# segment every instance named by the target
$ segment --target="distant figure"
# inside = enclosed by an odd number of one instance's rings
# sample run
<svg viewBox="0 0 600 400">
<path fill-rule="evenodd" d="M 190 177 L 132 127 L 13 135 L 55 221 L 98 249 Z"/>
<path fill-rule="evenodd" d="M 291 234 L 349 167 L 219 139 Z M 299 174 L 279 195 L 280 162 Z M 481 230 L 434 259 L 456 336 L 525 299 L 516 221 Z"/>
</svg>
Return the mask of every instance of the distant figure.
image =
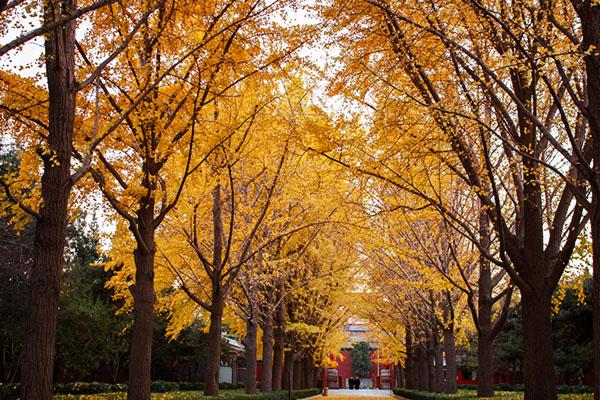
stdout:
<svg viewBox="0 0 600 400">
<path fill-rule="evenodd" d="M 356 377 L 355 383 L 355 387 L 358 391 L 360 388 L 360 378 L 358 377 Z"/>
<path fill-rule="evenodd" d="M 349 387 L 352 391 L 355 387 L 355 377 L 353 376 L 352 375 L 349 379 Z"/>
</svg>

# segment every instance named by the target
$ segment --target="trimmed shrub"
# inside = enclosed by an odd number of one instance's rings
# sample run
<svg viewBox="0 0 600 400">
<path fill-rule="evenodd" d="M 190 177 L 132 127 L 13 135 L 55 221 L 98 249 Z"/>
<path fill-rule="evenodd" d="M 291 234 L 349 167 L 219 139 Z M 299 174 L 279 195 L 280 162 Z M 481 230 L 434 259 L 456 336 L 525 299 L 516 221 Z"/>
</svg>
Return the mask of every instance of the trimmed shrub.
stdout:
<svg viewBox="0 0 600 400">
<path fill-rule="evenodd" d="M 126 400 L 127 384 L 113 384 L 94 382 L 77 382 L 69 384 L 57 384 L 54 389 L 57 399 L 79 399 L 82 395 L 87 400 L 110 400 L 115 399 Z M 155 381 L 152 385 L 152 392 L 165 394 L 164 400 L 211 399 L 202 395 L 203 388 L 201 383 L 183 382 L 179 383 L 175 382 Z M 267 393 L 259 393 L 252 395 L 232 391 L 244 388 L 244 384 L 220 384 L 220 389 L 231 391 L 222 393 L 227 400 L 288 400 L 288 391 L 282 391 Z M 20 384 L 0 384 L 0 400 L 16 400 L 19 396 Z M 322 389 L 304 389 L 292 391 L 292 400 L 296 400 L 320 394 Z M 164 395 L 158 395 L 157 399 L 161 399 Z"/>
<path fill-rule="evenodd" d="M 478 400 L 477 395 L 475 390 L 468 390 L 462 389 L 456 394 L 438 394 L 427 392 L 416 391 L 399 388 L 394 390 L 394 393 L 407 399 L 416 400 Z M 493 399 L 518 400 L 523 399 L 523 392 L 518 390 L 510 391 L 503 391 L 497 390 Z M 561 393 L 559 396 L 559 400 L 592 400 L 593 396 L 591 393 Z"/>
<path fill-rule="evenodd" d="M 556 387 L 559 394 L 564 394 L 593 393 L 593 387 L 585 385 L 560 385 Z M 502 383 L 494 385 L 494 390 L 497 391 L 520 392 L 524 392 L 524 386 L 521 384 L 513 385 L 505 383 Z M 468 384 L 461 384 L 463 385 L 458 385 L 459 389 L 470 390 L 475 390 L 477 389 L 476 385 Z"/>
</svg>

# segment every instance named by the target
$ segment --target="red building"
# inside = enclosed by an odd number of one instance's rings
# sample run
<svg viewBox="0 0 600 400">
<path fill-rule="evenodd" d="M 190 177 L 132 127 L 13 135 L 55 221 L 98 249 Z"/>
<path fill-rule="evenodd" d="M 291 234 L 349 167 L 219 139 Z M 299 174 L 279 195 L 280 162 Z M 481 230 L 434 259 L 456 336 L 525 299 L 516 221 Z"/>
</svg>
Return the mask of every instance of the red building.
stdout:
<svg viewBox="0 0 600 400">
<path fill-rule="evenodd" d="M 348 388 L 348 380 L 352 375 L 352 359 L 350 354 L 350 350 L 353 343 L 360 341 L 369 341 L 370 346 L 371 364 L 371 370 L 368 377 L 361 377 L 361 388 L 375 388 L 388 389 L 396 386 L 396 365 L 378 361 L 378 344 L 368 340 L 369 327 L 365 323 L 358 321 L 352 321 L 343 327 L 348 332 L 349 340 L 347 347 L 340 349 L 341 357 L 332 357 L 337 363 L 337 367 L 328 370 L 328 387 L 333 388 Z"/>
</svg>

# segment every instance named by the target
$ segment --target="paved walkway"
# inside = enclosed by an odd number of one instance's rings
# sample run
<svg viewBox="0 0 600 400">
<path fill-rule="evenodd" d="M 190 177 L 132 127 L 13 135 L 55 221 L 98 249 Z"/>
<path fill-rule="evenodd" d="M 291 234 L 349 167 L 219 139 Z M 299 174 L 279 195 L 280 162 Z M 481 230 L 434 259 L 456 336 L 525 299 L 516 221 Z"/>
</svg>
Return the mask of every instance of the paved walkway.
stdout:
<svg viewBox="0 0 600 400">
<path fill-rule="evenodd" d="M 345 389 L 329 389 L 329 395 L 335 396 L 340 395 L 345 396 L 368 397 L 388 397 L 393 396 L 392 390 L 368 389 L 361 389 L 357 390 Z"/>
</svg>

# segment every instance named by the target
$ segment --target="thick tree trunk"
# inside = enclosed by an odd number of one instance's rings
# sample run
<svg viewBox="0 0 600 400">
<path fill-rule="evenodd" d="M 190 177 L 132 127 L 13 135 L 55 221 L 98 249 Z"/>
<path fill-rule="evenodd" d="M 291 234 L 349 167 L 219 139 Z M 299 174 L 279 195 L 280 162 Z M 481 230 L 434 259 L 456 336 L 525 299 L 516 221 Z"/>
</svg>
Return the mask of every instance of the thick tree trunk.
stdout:
<svg viewBox="0 0 600 400">
<path fill-rule="evenodd" d="M 263 363 L 261 386 L 261 392 L 268 392 L 272 391 L 273 357 L 273 337 L 274 333 L 272 317 L 266 315 L 263 327 L 263 335 L 262 339 L 263 349 L 262 357 Z"/>
<path fill-rule="evenodd" d="M 446 363 L 446 380 L 445 389 L 446 393 L 452 394 L 457 392 L 457 376 L 456 355 L 456 351 L 454 331 L 453 326 L 451 326 L 444 330 L 444 348 Z"/>
<path fill-rule="evenodd" d="M 132 339 L 130 353 L 128 389 L 128 400 L 150 400 L 152 339 L 153 333 L 153 320 L 154 304 L 156 299 L 154 287 L 154 260 L 155 250 L 153 220 L 153 203 L 141 208 L 138 212 L 138 229 L 142 242 L 138 242 L 134 254 L 136 273 L 135 284 L 130 288 L 134 301 L 133 311 L 134 319 L 132 331 Z"/>
<path fill-rule="evenodd" d="M 204 387 L 204 395 L 209 396 L 217 396 L 219 391 L 219 382 L 220 360 L 222 332 L 222 320 L 224 305 L 223 297 L 220 288 L 218 284 L 213 286 L 212 306 L 208 338 L 207 365 Z"/>
<path fill-rule="evenodd" d="M 257 322 L 255 318 L 249 318 L 246 322 L 246 336 L 244 341 L 245 349 L 246 368 L 245 377 L 245 393 L 250 394 L 255 394 L 257 386 L 256 376 L 257 364 Z"/>
<path fill-rule="evenodd" d="M 45 42 L 46 66 L 49 99 L 48 130 L 48 151 L 44 156 L 44 170 L 41 180 L 41 192 L 42 200 L 36 225 L 34 241 L 34 259 L 29 288 L 27 329 L 23 348 L 21 378 L 21 399 L 26 400 L 46 400 L 52 398 L 52 387 L 55 339 L 61 276 L 68 214 L 68 202 L 71 189 L 70 169 L 74 120 L 76 100 L 74 72 L 75 20 L 50 31 L 46 36 Z M 44 24 L 52 23 L 77 7 L 74 0 L 44 2 Z"/>
<path fill-rule="evenodd" d="M 522 296 L 524 355 L 524 370 L 525 400 L 555 400 L 557 396 L 556 391 L 551 328 L 551 295 L 538 296 L 534 293 L 523 291 Z"/>
<path fill-rule="evenodd" d="M 493 386 L 493 377 L 494 371 L 493 367 L 494 363 L 493 354 L 493 340 L 487 335 L 479 335 L 478 340 L 478 361 L 479 365 L 477 379 L 478 379 L 477 392 L 477 397 L 492 397 L 494 389 Z"/>
</svg>

